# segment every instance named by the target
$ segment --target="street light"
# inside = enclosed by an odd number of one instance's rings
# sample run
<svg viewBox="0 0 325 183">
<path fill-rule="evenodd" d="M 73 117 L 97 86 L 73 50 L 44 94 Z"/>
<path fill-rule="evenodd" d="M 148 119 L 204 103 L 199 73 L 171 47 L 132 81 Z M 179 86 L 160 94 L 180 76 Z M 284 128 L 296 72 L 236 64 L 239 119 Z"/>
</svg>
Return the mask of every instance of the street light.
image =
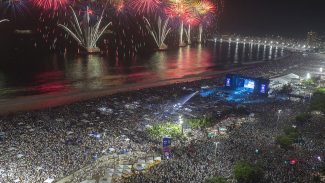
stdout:
<svg viewBox="0 0 325 183">
<path fill-rule="evenodd" d="M 278 113 L 277 123 L 279 121 L 280 115 L 282 111 L 283 110 L 279 109 L 277 115 Z"/>
<path fill-rule="evenodd" d="M 323 72 L 323 68 L 321 66 L 320 71 L 321 72 Z"/>
<path fill-rule="evenodd" d="M 309 79 L 311 78 L 310 73 L 307 73 L 307 74 L 306 78 Z"/>
<path fill-rule="evenodd" d="M 182 116 L 179 116 L 179 122 L 181 126 L 181 129 L 183 135 L 183 121 L 184 123 Z"/>
<path fill-rule="evenodd" d="M 217 149 L 219 143 L 220 145 L 220 142 L 214 142 L 215 144 L 215 156 L 217 156 Z"/>
<path fill-rule="evenodd" d="M 312 93 L 309 93 L 309 101 L 311 101 Z"/>
</svg>

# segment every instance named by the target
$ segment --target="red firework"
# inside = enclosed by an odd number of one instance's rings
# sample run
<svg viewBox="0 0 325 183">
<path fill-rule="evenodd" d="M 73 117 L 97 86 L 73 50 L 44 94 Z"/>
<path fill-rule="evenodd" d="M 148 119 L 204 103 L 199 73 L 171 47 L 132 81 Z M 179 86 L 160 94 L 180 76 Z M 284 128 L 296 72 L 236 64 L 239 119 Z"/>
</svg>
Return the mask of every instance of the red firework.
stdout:
<svg viewBox="0 0 325 183">
<path fill-rule="evenodd" d="M 116 9 L 118 13 L 119 11 L 119 13 L 123 11 L 125 7 L 124 1 L 121 1 L 116 4 Z"/>
<path fill-rule="evenodd" d="M 192 14 L 189 14 L 189 15 L 183 18 L 183 19 L 185 23 L 190 25 L 193 26 L 198 25 L 200 22 L 199 18 L 196 16 Z"/>
<path fill-rule="evenodd" d="M 68 0 L 32 0 L 32 4 L 35 6 L 40 8 L 44 10 L 57 10 L 61 8 L 66 6 L 68 2 Z"/>
<path fill-rule="evenodd" d="M 152 12 L 156 9 L 158 8 L 161 3 L 161 0 L 130 0 L 129 2 L 129 6 L 133 9 L 138 13 L 148 13 Z"/>
<path fill-rule="evenodd" d="M 189 14 L 190 9 L 188 5 L 189 4 L 186 4 L 184 0 L 175 0 L 171 2 L 169 6 L 165 9 L 165 13 L 171 18 L 176 17 L 187 17 Z"/>
<path fill-rule="evenodd" d="M 215 6 L 211 1 L 207 0 L 203 0 L 199 1 L 199 2 L 194 5 L 196 6 L 194 6 L 198 14 L 203 15 L 209 14 L 210 13 L 214 13 L 216 11 L 216 7 Z"/>
</svg>

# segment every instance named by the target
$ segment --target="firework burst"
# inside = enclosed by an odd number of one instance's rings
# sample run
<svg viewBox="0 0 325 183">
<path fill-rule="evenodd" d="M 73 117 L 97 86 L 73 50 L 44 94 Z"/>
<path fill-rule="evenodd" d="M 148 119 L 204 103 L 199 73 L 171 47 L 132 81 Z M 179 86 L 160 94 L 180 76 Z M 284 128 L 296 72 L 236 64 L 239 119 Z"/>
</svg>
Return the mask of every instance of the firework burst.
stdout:
<svg viewBox="0 0 325 183">
<path fill-rule="evenodd" d="M 125 9 L 125 5 L 124 1 L 120 1 L 116 3 L 115 7 L 117 12 L 120 13 Z"/>
<path fill-rule="evenodd" d="M 159 18 L 158 16 L 157 27 L 158 30 L 157 30 L 151 26 L 150 22 L 144 16 L 144 20 L 146 24 L 146 27 L 150 34 L 154 39 L 157 46 L 159 50 L 163 50 L 167 49 L 167 45 L 164 42 L 171 29 L 171 28 L 168 27 L 169 18 L 168 18 L 163 22 L 160 16 Z"/>
<path fill-rule="evenodd" d="M 69 0 L 32 0 L 32 4 L 37 7 L 44 10 L 48 11 L 52 10 L 55 11 L 59 9 L 67 6 L 69 2 L 67 1 Z"/>
<path fill-rule="evenodd" d="M 93 11 L 87 7 L 86 13 L 85 13 L 82 21 L 80 23 L 77 17 L 75 12 L 72 7 L 69 8 L 71 9 L 73 16 L 73 21 L 71 21 L 71 29 L 64 25 L 60 24 L 58 24 L 58 26 L 65 30 L 72 37 L 84 48 L 89 52 L 96 52 L 99 50 L 96 45 L 97 42 L 104 32 L 111 24 L 111 22 L 102 28 L 100 28 L 100 26 L 102 22 L 105 9 L 103 10 L 101 15 L 100 17 L 94 25 L 91 24 L 90 17 Z"/>
<path fill-rule="evenodd" d="M 191 15 L 187 17 L 186 16 L 185 21 L 188 26 L 189 27 L 185 28 L 185 34 L 187 38 L 187 43 L 190 44 L 191 44 L 191 27 L 198 24 L 199 22 L 198 16 L 197 18 L 195 15 Z"/>
<path fill-rule="evenodd" d="M 197 14 L 201 15 L 205 15 L 209 13 L 214 13 L 214 12 L 216 9 L 215 5 L 211 2 L 207 0 L 199 0 L 201 1 L 194 2 L 193 5 L 194 8 L 197 13 Z"/>
<path fill-rule="evenodd" d="M 202 42 L 203 26 L 204 21 L 209 22 L 205 20 L 208 18 L 206 17 L 210 17 L 215 14 L 217 9 L 216 7 L 211 1 L 207 0 L 200 0 L 193 3 L 193 12 L 198 18 L 199 27 L 198 36 L 198 40 L 196 40 L 200 43 Z"/>
<path fill-rule="evenodd" d="M 165 9 L 165 13 L 166 13 L 168 17 L 173 18 L 178 18 L 180 19 L 179 34 L 179 46 L 185 46 L 185 44 L 183 40 L 184 26 L 184 21 L 183 19 L 189 15 L 189 10 L 190 10 L 188 2 L 184 0 L 171 0 L 169 3 L 168 7 Z"/>
<path fill-rule="evenodd" d="M 19 14 L 23 14 L 25 12 L 29 12 L 27 7 L 26 4 L 26 0 L 7 0 L 9 1 L 4 1 L 3 5 L 4 7 L 3 13 L 7 15 L 9 15 L 15 17 Z"/>
<path fill-rule="evenodd" d="M 168 17 L 172 18 L 179 17 L 186 17 L 189 13 L 190 10 L 189 5 L 186 1 L 182 0 L 173 0 L 172 2 L 171 0 L 168 6 L 165 10 L 165 12 L 168 16 Z"/>
<path fill-rule="evenodd" d="M 133 9 L 138 13 L 142 13 L 141 14 L 154 12 L 154 10 L 155 10 L 159 7 L 162 2 L 159 0 L 130 0 L 129 2 L 129 6 Z"/>
</svg>

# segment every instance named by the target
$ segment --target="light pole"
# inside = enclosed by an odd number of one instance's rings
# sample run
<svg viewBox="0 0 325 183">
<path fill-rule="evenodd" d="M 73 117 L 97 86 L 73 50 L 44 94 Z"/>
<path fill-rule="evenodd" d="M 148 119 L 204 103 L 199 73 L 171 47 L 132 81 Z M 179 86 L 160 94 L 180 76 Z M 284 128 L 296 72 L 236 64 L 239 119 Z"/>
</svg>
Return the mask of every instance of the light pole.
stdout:
<svg viewBox="0 0 325 183">
<path fill-rule="evenodd" d="M 309 93 L 309 102 L 311 102 L 312 93 Z"/>
<path fill-rule="evenodd" d="M 184 133 L 183 130 L 183 121 L 184 123 L 182 116 L 179 116 L 179 122 L 181 126 L 182 135 Z"/>
<path fill-rule="evenodd" d="M 215 155 L 217 158 L 217 150 L 218 144 L 221 142 L 214 142 L 215 144 Z"/>
<path fill-rule="evenodd" d="M 280 117 L 280 115 L 282 111 L 283 110 L 279 109 L 277 115 L 278 113 L 277 123 L 279 121 Z"/>
</svg>

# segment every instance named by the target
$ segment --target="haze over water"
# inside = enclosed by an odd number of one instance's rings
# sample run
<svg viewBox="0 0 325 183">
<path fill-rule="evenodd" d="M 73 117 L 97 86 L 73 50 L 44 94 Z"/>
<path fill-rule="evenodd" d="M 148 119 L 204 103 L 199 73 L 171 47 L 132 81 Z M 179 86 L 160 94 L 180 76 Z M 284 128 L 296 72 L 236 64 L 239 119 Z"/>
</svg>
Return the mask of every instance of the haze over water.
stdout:
<svg viewBox="0 0 325 183">
<path fill-rule="evenodd" d="M 278 48 L 261 45 L 257 45 L 229 43 L 210 42 L 204 45 L 194 45 L 163 52 L 155 52 L 146 56 L 139 55 L 131 59 L 119 59 L 98 55 L 80 56 L 54 55 L 36 57 L 32 59 L 27 59 L 15 58 L 13 60 L 3 60 L 0 62 L 14 62 L 14 64 L 2 64 L 0 68 L 0 99 L 3 100 L 24 96 L 47 94 L 63 94 L 72 91 L 88 91 L 115 87 L 117 88 L 129 83 L 144 83 L 183 78 L 221 71 L 253 63 L 260 60 L 267 62 L 284 56 L 286 53 L 282 48 Z"/>
</svg>

